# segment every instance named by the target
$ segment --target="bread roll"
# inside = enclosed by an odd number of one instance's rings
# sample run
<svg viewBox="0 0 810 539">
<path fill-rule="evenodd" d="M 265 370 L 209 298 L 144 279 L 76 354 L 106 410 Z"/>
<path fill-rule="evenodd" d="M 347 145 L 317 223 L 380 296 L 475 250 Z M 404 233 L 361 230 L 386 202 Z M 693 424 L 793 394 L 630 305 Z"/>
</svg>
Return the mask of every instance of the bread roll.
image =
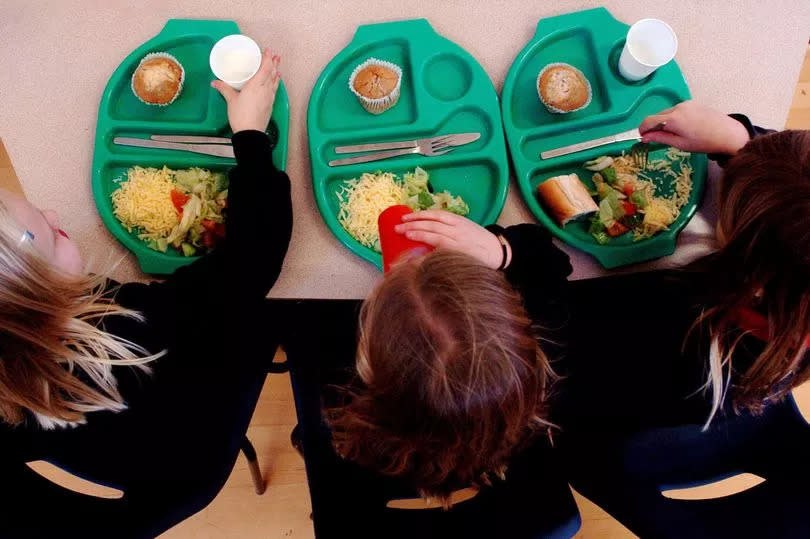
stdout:
<svg viewBox="0 0 810 539">
<path fill-rule="evenodd" d="M 546 207 L 551 211 L 558 223 L 562 226 L 575 219 L 598 211 L 598 206 L 576 174 L 570 174 L 549 178 L 538 185 L 537 189 Z"/>
</svg>

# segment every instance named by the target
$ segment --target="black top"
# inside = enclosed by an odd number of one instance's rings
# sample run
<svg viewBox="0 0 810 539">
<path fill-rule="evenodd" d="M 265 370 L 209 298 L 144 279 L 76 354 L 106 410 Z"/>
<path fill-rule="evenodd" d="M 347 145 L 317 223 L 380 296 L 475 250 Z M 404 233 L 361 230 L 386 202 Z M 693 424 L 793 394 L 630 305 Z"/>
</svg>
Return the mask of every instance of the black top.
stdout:
<svg viewBox="0 0 810 539">
<path fill-rule="evenodd" d="M 266 134 L 256 131 L 243 131 L 233 135 L 232 140 L 237 166 L 230 170 L 225 240 L 212 252 L 188 266 L 179 269 L 165 281 L 147 284 L 129 283 L 121 286 L 115 297 L 118 304 L 142 313 L 146 320 L 143 324 L 117 318 L 109 318 L 105 326 L 108 331 L 142 345 L 152 353 L 166 349 L 169 355 L 155 362 L 155 375 L 163 363 L 182 362 L 190 369 L 201 363 L 227 363 L 245 356 L 256 335 L 261 335 L 268 330 L 258 323 L 259 317 L 249 315 L 260 310 L 264 299 L 279 276 L 291 235 L 292 213 L 289 177 L 272 164 L 270 141 Z M 144 376 L 129 368 L 119 369 L 119 385 L 128 404 L 145 395 L 144 385 Z"/>
<path fill-rule="evenodd" d="M 167 349 L 167 355 L 151 363 L 151 374 L 126 366 L 112 367 L 128 409 L 120 413 L 92 412 L 86 415 L 86 424 L 54 432 L 44 432 L 33 418 L 15 429 L 0 424 L 0 435 L 4 451 L 17 453 L 27 460 L 47 457 L 47 447 L 53 445 L 52 439 L 80 441 L 84 433 L 93 433 L 103 440 L 108 432 L 110 443 L 132 443 L 116 431 L 139 423 L 153 413 L 170 416 L 207 392 L 215 400 L 240 399 L 238 378 L 258 363 L 256 336 L 268 333 L 257 315 L 263 305 L 263 300 L 278 277 L 291 235 L 292 215 L 289 178 L 272 165 L 270 140 L 258 130 L 235 133 L 232 138 L 237 164 L 229 173 L 230 179 L 226 225 L 226 237 L 214 251 L 176 272 L 163 282 L 118 284 L 110 282 L 110 291 L 120 305 L 141 312 L 144 322 L 118 317 L 109 317 L 103 321 L 104 330 L 140 345 L 152 353 Z M 205 421 L 216 421 L 216 407 L 212 406 L 213 415 Z M 126 476 L 126 465 L 119 470 L 110 469 Z M 165 429 L 173 428 L 168 420 Z"/>
<path fill-rule="evenodd" d="M 338 405 L 347 395 L 335 387 L 351 383 L 355 378 L 356 340 L 360 301 L 304 301 L 282 300 L 272 302 L 285 323 L 285 350 L 290 369 L 312 503 L 314 527 L 317 537 L 377 537 L 383 529 L 387 537 L 497 537 L 506 534 L 510 537 L 546 537 L 569 536 L 578 526 L 577 514 L 562 463 L 544 435 L 511 458 L 506 482 L 498 481 L 471 500 L 456 506 L 449 512 L 438 509 L 415 511 L 386 509 L 388 500 L 419 496 L 413 485 L 401 479 L 382 475 L 338 456 L 332 447 L 330 430 L 323 422 L 322 405 Z M 571 268 L 567 256 L 553 246 L 548 231 L 537 225 L 517 225 L 501 231 L 513 247 L 513 259 L 505 274 L 512 284 L 523 292 L 532 317 L 551 329 L 561 310 L 560 303 Z M 545 343 L 543 348 L 551 355 L 555 355 Z"/>
<path fill-rule="evenodd" d="M 709 338 L 697 328 L 690 333 L 690 329 L 711 296 L 711 282 L 707 274 L 696 270 L 660 270 L 569 282 L 564 279 L 571 272 L 567 256 L 551 243 L 548 232 L 536 225 L 521 225 L 507 229 L 506 235 L 511 244 L 516 265 L 507 269 L 508 278 L 523 293 L 528 310 L 538 325 L 553 329 L 552 343 L 545 342 L 541 345 L 556 358 L 555 370 L 564 377 L 558 385 L 552 409 L 553 419 L 566 430 L 602 431 L 606 435 L 621 435 L 647 428 L 706 422 L 710 409 L 710 392 L 701 391 L 706 381 Z M 754 337 L 746 336 L 735 353 L 735 366 L 743 366 L 761 352 L 763 344 Z M 770 132 L 754 126 L 744 115 L 731 115 L 745 126 L 752 138 Z M 729 157 L 711 155 L 723 165 Z"/>
<path fill-rule="evenodd" d="M 707 402 L 701 394 L 693 395 L 703 381 L 703 365 L 706 355 L 695 349 L 682 353 L 682 345 L 699 308 L 701 295 L 694 275 L 681 279 L 682 272 L 669 270 L 638 273 L 569 282 L 565 279 L 572 272 L 568 256 L 553 244 L 549 232 L 539 225 L 523 224 L 503 230 L 512 247 L 513 261 L 505 273 L 509 281 L 522 293 L 527 310 L 539 329 L 542 349 L 550 357 L 554 370 L 562 377 L 553 393 L 552 420 L 566 429 L 595 429 L 607 425 L 615 433 L 619 423 L 626 432 L 646 427 L 706 420 Z"/>
</svg>

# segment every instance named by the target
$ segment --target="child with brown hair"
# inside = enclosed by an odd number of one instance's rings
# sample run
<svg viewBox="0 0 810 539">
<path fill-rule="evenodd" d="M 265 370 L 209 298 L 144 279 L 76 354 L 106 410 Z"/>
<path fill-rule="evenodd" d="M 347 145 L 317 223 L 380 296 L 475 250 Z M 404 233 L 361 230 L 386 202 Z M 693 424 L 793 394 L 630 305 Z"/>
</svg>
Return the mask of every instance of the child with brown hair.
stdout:
<svg viewBox="0 0 810 539">
<path fill-rule="evenodd" d="M 810 134 L 806 131 L 771 132 L 753 126 L 744 115 L 725 115 L 690 101 L 647 118 L 640 126 L 644 141 L 668 144 L 684 150 L 708 153 L 725 168 L 718 189 L 717 251 L 676 271 L 646 272 L 578 283 L 572 289 L 568 392 L 561 410 L 572 429 L 602 431 L 606 436 L 648 427 L 695 423 L 708 427 L 720 412 L 762 412 L 768 404 L 783 399 L 794 388 L 810 378 L 809 346 L 810 324 Z M 666 130 L 644 134 L 647 128 L 666 121 Z"/>
<path fill-rule="evenodd" d="M 510 458 L 542 432 L 549 438 L 554 427 L 550 419 L 549 404 L 556 377 L 551 365 L 560 351 L 551 339 L 562 324 L 557 304 L 563 299 L 566 277 L 572 271 L 566 255 L 553 246 L 548 231 L 536 225 L 521 225 L 505 229 L 495 226 L 486 229 L 465 218 L 444 211 L 426 211 L 405 215 L 396 232 L 439 248 L 425 256 L 401 262 L 392 269 L 362 305 L 355 367 L 360 379 L 347 390 L 348 401 L 327 411 L 334 445 L 340 454 L 362 465 L 408 482 L 425 497 L 436 498 L 447 508 L 454 490 L 489 484 L 496 477 L 503 478 Z"/>
<path fill-rule="evenodd" d="M 722 406 L 726 393 L 730 393 L 732 409 L 761 412 L 768 403 L 784 398 L 793 388 L 810 379 L 810 239 L 810 131 L 786 131 L 769 134 L 752 126 L 745 116 L 727 117 L 690 101 L 645 120 L 640 130 L 659 121 L 668 123 L 664 131 L 647 135 L 646 139 L 673 145 L 684 150 L 725 153 L 725 172 L 720 184 L 717 222 L 718 252 L 692 266 L 705 272 L 707 297 L 694 328 L 705 328 L 710 341 L 706 387 L 712 388 L 712 406 L 707 425 Z"/>
</svg>

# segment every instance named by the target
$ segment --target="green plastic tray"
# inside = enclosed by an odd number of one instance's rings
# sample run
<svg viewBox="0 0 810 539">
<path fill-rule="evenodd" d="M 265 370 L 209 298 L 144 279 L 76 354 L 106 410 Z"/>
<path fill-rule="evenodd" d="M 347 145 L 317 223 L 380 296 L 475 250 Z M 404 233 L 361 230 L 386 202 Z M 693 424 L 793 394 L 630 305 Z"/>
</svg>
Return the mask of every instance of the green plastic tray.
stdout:
<svg viewBox="0 0 810 539">
<path fill-rule="evenodd" d="M 351 42 L 326 67 L 315 84 L 309 103 L 307 123 L 314 195 L 321 215 L 332 233 L 353 252 L 381 268 L 381 255 L 359 243 L 344 230 L 337 219 L 339 206 L 335 193 L 344 181 L 366 172 L 389 171 L 401 175 L 419 165 L 429 172 L 431 185 L 435 191 L 449 190 L 452 194 L 462 196 L 469 205 L 471 220 L 486 224 L 495 222 L 503 207 L 508 186 L 508 164 L 497 95 L 487 74 L 471 55 L 458 46 L 435 32 L 426 19 L 404 21 L 360 26 Z M 411 155 L 369 163 L 329 168 L 328 161 L 335 158 L 334 147 L 341 145 L 413 139 L 447 133 L 480 132 L 481 138 L 444 156 L 430 157 Z M 400 100 L 395 106 L 378 116 L 366 112 L 348 88 L 349 75 L 356 66 L 371 57 L 392 62 L 402 67 L 403 75 Z"/>
<path fill-rule="evenodd" d="M 120 242 L 134 253 L 143 272 L 154 274 L 168 274 L 200 257 L 186 257 L 171 248 L 165 254 L 152 250 L 133 233 L 129 233 L 114 216 L 110 195 L 117 187 L 113 180 L 126 176 L 126 170 L 135 165 L 157 167 L 167 166 L 176 169 L 196 166 L 214 170 L 226 170 L 236 164 L 233 159 L 191 153 L 182 151 L 115 146 L 111 140 L 116 136 L 147 138 L 153 134 L 179 134 L 217 136 L 230 136 L 225 102 L 209 82 L 215 78 L 209 67 L 209 53 L 215 42 L 226 35 L 240 33 L 237 24 L 231 21 L 170 19 L 159 34 L 128 55 L 113 73 L 103 93 L 98 113 L 92 170 L 92 188 L 95 202 L 103 223 Z M 176 57 L 185 69 L 184 88 L 176 101 L 167 107 L 150 106 L 139 101 L 131 91 L 131 77 L 141 58 L 151 52 L 166 52 Z M 273 152 L 273 161 L 282 171 L 286 165 L 288 140 L 289 104 L 283 82 L 278 91 L 272 117 L 279 130 L 279 140 Z"/>
<path fill-rule="evenodd" d="M 503 120 L 520 191 L 532 213 L 561 240 L 592 255 L 607 269 L 665 256 L 674 252 L 678 235 L 694 214 L 702 196 L 707 170 L 707 157 L 703 154 L 693 154 L 690 161 L 694 169 L 692 194 L 688 203 L 670 228 L 647 240 L 633 242 L 630 234 L 612 240 L 608 245 L 599 245 L 587 232 L 588 220 L 569 223 L 562 228 L 545 212 L 536 195 L 536 185 L 555 175 L 575 173 L 590 186 L 591 173 L 581 168 L 582 162 L 600 155 L 615 155 L 628 150 L 633 142 L 618 143 L 546 160 L 539 158 L 542 151 L 613 134 L 637 127 L 645 117 L 690 98 L 690 93 L 683 75 L 674 60 L 660 68 L 648 78 L 634 83 L 625 81 L 618 73 L 618 61 L 629 25 L 617 21 L 604 7 L 539 20 L 535 35 L 517 57 L 506 78 L 502 95 Z M 564 62 L 579 68 L 590 81 L 593 92 L 592 102 L 583 110 L 567 114 L 553 114 L 547 111 L 538 98 L 536 79 L 541 68 L 551 62 Z M 662 155 L 663 149 L 649 155 L 651 160 Z"/>
</svg>

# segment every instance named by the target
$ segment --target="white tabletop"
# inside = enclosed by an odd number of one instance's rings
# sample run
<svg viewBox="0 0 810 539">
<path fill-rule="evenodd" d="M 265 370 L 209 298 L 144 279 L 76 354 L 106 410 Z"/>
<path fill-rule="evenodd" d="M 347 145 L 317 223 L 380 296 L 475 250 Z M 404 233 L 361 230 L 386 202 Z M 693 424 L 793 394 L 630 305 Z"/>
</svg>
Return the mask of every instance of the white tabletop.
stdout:
<svg viewBox="0 0 810 539">
<path fill-rule="evenodd" d="M 90 172 L 98 101 L 108 79 L 125 55 L 160 31 L 168 18 L 207 18 L 236 20 L 243 32 L 280 52 L 291 106 L 288 170 L 292 181 L 295 222 L 291 245 L 281 276 L 270 296 L 297 298 L 363 298 L 381 275 L 375 268 L 343 247 L 326 228 L 314 204 L 309 173 L 306 127 L 306 110 L 310 92 L 322 68 L 350 41 L 358 24 L 422 17 L 429 20 L 436 31 L 465 48 L 482 64 L 499 92 L 512 61 L 534 33 L 538 18 L 605 5 L 618 19 L 631 22 L 648 16 L 667 20 L 678 35 L 680 47 L 676 58 L 687 78 L 694 97 L 721 110 L 746 112 L 759 125 L 783 127 L 810 31 L 810 2 L 801 0 L 710 2 L 691 0 L 676 2 L 606 0 L 602 2 L 499 0 L 473 2 L 466 0 L 297 0 L 192 0 L 181 2 L 162 0 L 113 0 L 89 2 L 85 0 L 1 0 L 0 7 L 0 121 L 3 139 L 28 197 L 39 206 L 58 210 L 65 228 L 78 241 L 93 271 L 102 271 L 121 260 L 110 275 L 123 281 L 144 279 L 131 255 L 104 228 L 92 202 Z M 711 199 L 705 198 L 703 208 L 682 233 L 675 256 L 629 270 L 681 263 L 709 251 L 712 236 Z M 499 223 L 504 225 L 534 221 L 513 184 Z M 589 256 L 564 247 L 572 256 L 576 279 L 605 274 Z"/>
</svg>

